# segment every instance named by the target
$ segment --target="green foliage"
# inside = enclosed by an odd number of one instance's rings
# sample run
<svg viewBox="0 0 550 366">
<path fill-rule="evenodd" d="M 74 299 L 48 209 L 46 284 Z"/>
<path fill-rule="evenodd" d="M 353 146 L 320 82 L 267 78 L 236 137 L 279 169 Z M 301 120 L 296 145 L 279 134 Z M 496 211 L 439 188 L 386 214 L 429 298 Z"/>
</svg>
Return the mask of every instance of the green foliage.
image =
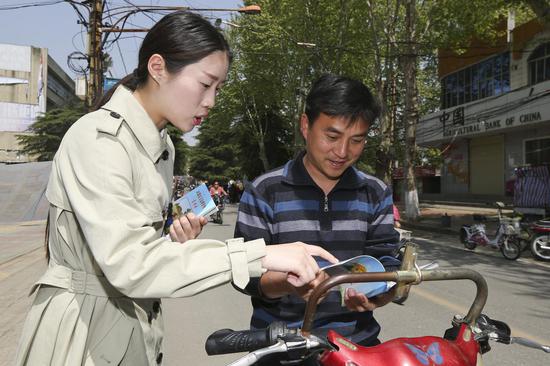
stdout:
<svg viewBox="0 0 550 366">
<path fill-rule="evenodd" d="M 186 142 L 182 139 L 182 133 L 177 128 L 170 124 L 167 126 L 167 131 L 174 145 L 175 151 L 174 171 L 174 175 L 185 175 L 187 166 L 187 160 L 189 153 L 190 148 Z"/>
<path fill-rule="evenodd" d="M 35 156 L 38 161 L 45 161 L 52 160 L 59 146 L 64 135 L 72 124 L 78 120 L 82 116 L 86 113 L 86 107 L 82 104 L 76 104 L 74 105 L 68 105 L 62 108 L 53 109 L 38 117 L 35 123 L 30 126 L 28 131 L 33 134 L 27 135 L 18 135 L 17 138 L 22 147 L 23 152 L 31 156 Z"/>
<path fill-rule="evenodd" d="M 240 149 L 230 128 L 232 113 L 226 113 L 227 104 L 220 100 L 217 104 L 216 108 L 209 113 L 208 119 L 203 122 L 199 128 L 200 134 L 197 138 L 198 142 L 197 146 L 192 147 L 190 151 L 189 162 L 189 174 L 200 179 L 216 179 L 224 181 L 239 175 L 240 171 L 240 165 L 236 158 L 235 152 Z"/>
<path fill-rule="evenodd" d="M 443 156 L 440 149 L 433 147 L 429 147 L 425 148 L 421 147 L 422 148 L 418 148 L 417 159 L 415 163 L 416 166 L 424 166 L 437 167 L 441 167 L 443 160 Z"/>
<path fill-rule="evenodd" d="M 229 77 L 217 100 L 216 106 L 200 130 L 199 143 L 192 151 L 190 173 L 199 177 L 235 177 L 246 175 L 251 178 L 284 162 L 298 149 L 301 141 L 297 124 L 304 107 L 304 96 L 314 79 L 327 71 L 360 79 L 377 95 L 383 106 L 383 116 L 373 124 L 367 146 L 359 164 L 365 170 L 380 175 L 388 172 L 391 161 L 403 161 L 405 140 L 403 116 L 404 110 L 404 82 L 408 75 L 402 71 L 400 61 L 410 53 L 408 49 L 404 9 L 400 0 L 259 0 L 244 2 L 246 6 L 252 3 L 262 6 L 262 14 L 255 16 L 239 16 L 232 20 L 238 27 L 226 26 L 225 31 L 235 54 Z M 500 0 L 478 0 L 465 4 L 463 0 L 443 0 L 435 2 L 418 1 L 413 50 L 416 57 L 419 116 L 435 111 L 440 107 L 440 88 L 437 70 L 437 47 L 445 47 L 461 52 L 474 35 L 489 42 L 498 36 L 493 26 L 505 17 L 509 9 L 516 9 L 516 19 L 524 19 L 527 12 L 524 2 Z M 428 160 L 438 161 L 431 153 Z M 426 158 L 422 151 L 419 159 Z"/>
</svg>

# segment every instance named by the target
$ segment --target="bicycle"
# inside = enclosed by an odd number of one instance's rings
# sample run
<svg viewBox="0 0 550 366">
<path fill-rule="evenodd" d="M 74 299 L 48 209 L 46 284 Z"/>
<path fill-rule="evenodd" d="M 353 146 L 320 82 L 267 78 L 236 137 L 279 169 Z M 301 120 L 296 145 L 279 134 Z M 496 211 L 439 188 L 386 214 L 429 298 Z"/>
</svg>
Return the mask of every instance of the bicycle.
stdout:
<svg viewBox="0 0 550 366">
<path fill-rule="evenodd" d="M 519 236 L 520 230 L 520 217 L 506 217 L 502 215 L 502 210 L 505 205 L 501 202 L 496 202 L 498 213 L 498 227 L 493 239 L 489 238 L 486 232 L 485 225 L 480 223 L 476 224 L 462 226 L 460 232 L 460 239 L 466 249 L 473 250 L 479 245 L 491 247 L 495 249 L 499 249 L 504 257 L 509 260 L 515 260 L 520 257 L 522 250 Z"/>
</svg>

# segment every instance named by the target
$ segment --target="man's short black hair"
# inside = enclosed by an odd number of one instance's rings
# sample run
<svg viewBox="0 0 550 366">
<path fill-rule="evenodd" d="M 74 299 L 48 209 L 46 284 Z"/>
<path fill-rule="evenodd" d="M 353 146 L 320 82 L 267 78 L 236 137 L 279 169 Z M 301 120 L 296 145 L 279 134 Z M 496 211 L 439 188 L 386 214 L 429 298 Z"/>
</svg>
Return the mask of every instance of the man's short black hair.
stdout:
<svg viewBox="0 0 550 366">
<path fill-rule="evenodd" d="M 315 81 L 306 99 L 305 113 L 308 118 L 310 127 L 322 113 L 332 117 L 343 117 L 347 119 L 349 123 L 353 123 L 361 119 L 370 125 L 379 117 L 381 108 L 378 102 L 367 87 L 361 81 L 346 77 L 329 74 L 325 74 Z"/>
</svg>

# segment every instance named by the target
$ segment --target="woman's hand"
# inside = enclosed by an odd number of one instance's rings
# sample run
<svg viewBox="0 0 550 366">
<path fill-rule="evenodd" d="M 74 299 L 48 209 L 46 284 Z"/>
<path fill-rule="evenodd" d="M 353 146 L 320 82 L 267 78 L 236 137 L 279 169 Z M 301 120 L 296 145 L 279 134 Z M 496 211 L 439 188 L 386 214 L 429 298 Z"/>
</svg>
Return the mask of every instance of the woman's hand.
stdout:
<svg viewBox="0 0 550 366">
<path fill-rule="evenodd" d="M 260 281 L 261 292 L 263 296 L 273 299 L 292 294 L 300 297 L 306 301 L 308 300 L 315 287 L 325 280 L 329 277 L 324 271 L 319 271 L 313 281 L 299 287 L 295 287 L 289 283 L 287 273 L 272 271 L 268 271 L 262 275 Z"/>
<path fill-rule="evenodd" d="M 266 255 L 262 260 L 262 266 L 268 270 L 283 272 L 287 272 L 287 281 L 295 287 L 302 287 L 315 279 L 319 270 L 317 263 L 312 256 L 318 256 L 332 263 L 337 263 L 338 259 L 324 249 L 318 246 L 305 244 L 300 242 L 290 244 L 268 245 L 266 248 Z"/>
<path fill-rule="evenodd" d="M 188 240 L 195 239 L 201 232 L 203 226 L 207 223 L 207 219 L 201 216 L 197 216 L 192 213 L 188 213 L 175 218 L 174 219 L 172 224 L 170 227 L 170 237 L 172 241 L 183 243 Z"/>
<path fill-rule="evenodd" d="M 294 294 L 300 297 L 305 301 L 308 301 L 314 289 L 321 283 L 330 277 L 330 276 L 323 271 L 318 271 L 316 278 L 312 281 L 305 285 L 300 287 L 296 287 L 290 286 Z M 322 301 L 327 294 L 326 292 L 324 295 L 319 298 L 318 302 Z"/>
</svg>

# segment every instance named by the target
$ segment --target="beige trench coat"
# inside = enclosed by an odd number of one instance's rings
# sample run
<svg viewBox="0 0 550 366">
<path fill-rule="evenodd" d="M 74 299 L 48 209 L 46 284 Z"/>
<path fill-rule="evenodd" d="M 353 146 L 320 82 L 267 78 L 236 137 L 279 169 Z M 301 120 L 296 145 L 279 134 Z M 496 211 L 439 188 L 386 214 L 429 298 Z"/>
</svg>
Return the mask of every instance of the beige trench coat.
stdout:
<svg viewBox="0 0 550 366">
<path fill-rule="evenodd" d="M 192 240 L 183 244 L 173 242 L 162 236 L 163 213 L 171 197 L 174 147 L 166 133 L 160 133 L 144 110 L 128 89 L 120 86 L 104 108 L 83 117 L 72 126 L 64 138 L 54 160 L 46 195 L 50 203 L 49 217 L 50 221 L 49 242 L 51 257 L 48 270 L 37 283 L 36 295 L 25 324 L 17 355 L 16 365 L 154 365 L 162 363 L 162 311 L 159 298 L 190 296 L 232 279 L 243 288 L 250 276 L 259 276 L 262 272 L 260 260 L 266 254 L 263 239 L 245 243 L 232 239 L 225 243 L 214 240 Z"/>
</svg>

